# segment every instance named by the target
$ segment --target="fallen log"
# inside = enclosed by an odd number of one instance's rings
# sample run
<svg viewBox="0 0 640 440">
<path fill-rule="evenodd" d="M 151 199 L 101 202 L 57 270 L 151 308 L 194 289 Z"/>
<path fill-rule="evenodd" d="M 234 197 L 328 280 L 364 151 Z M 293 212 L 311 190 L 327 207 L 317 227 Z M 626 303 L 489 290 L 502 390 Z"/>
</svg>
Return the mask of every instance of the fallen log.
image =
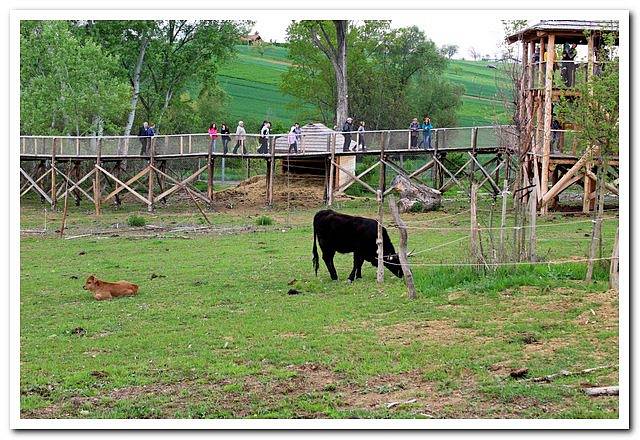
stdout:
<svg viewBox="0 0 640 440">
<path fill-rule="evenodd" d="M 563 370 L 558 373 L 553 374 L 544 376 L 525 379 L 526 381 L 539 382 L 550 382 L 557 378 L 577 375 L 588 374 L 600 370 L 613 368 L 616 366 L 610 365 L 606 366 L 603 366 L 591 368 L 586 369 L 574 372 Z"/>
<path fill-rule="evenodd" d="M 401 212 L 424 212 L 436 209 L 442 204 L 442 196 L 440 192 L 427 186 L 412 181 L 408 178 L 398 173 L 389 186 L 399 193 L 399 197 L 398 206 Z"/>
<path fill-rule="evenodd" d="M 611 386 L 609 387 L 598 387 L 584 388 L 583 390 L 587 395 L 592 397 L 596 396 L 609 395 L 619 395 L 619 386 Z"/>
</svg>

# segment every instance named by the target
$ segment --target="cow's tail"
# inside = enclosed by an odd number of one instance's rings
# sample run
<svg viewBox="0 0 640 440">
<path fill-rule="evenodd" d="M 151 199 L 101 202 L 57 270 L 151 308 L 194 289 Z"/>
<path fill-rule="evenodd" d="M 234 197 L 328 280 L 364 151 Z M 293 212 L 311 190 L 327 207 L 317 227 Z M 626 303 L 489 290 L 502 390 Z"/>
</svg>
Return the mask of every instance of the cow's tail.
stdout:
<svg viewBox="0 0 640 440">
<path fill-rule="evenodd" d="M 315 224 L 314 227 L 313 232 L 314 240 L 312 252 L 313 256 L 313 265 L 315 272 L 316 277 L 319 267 L 319 258 L 317 250 L 316 239 Z"/>
</svg>

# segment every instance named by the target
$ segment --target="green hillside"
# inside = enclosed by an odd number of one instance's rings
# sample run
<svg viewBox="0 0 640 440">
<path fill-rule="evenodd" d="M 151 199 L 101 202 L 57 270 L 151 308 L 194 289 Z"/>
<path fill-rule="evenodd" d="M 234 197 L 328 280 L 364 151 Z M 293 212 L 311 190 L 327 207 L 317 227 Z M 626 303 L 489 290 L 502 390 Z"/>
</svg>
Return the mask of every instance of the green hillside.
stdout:
<svg viewBox="0 0 640 440">
<path fill-rule="evenodd" d="M 222 66 L 219 71 L 218 79 L 222 87 L 229 96 L 227 120 L 234 121 L 242 119 L 256 121 L 266 118 L 274 121 L 280 121 L 286 126 L 296 118 L 296 112 L 289 109 L 288 104 L 294 101 L 292 97 L 281 92 L 279 88 L 281 76 L 287 69 L 289 65 L 286 48 L 275 46 L 256 47 L 250 46 L 238 46 L 238 53 L 236 58 Z M 497 120 L 504 123 L 509 119 L 504 111 L 503 100 L 498 89 L 497 82 L 505 85 L 504 90 L 509 90 L 509 86 L 499 70 L 488 67 L 490 63 L 482 62 L 452 60 L 444 77 L 465 87 L 462 106 L 458 114 L 458 126 L 491 125 Z"/>
</svg>

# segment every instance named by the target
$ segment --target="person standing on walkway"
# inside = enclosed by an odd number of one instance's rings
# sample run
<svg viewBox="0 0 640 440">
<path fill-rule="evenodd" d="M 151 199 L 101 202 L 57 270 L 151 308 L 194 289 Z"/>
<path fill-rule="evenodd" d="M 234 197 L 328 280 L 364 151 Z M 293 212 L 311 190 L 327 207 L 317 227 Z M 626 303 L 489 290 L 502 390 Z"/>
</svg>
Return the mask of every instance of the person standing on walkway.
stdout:
<svg viewBox="0 0 640 440">
<path fill-rule="evenodd" d="M 295 125 L 291 127 L 290 132 L 289 132 L 287 137 L 287 141 L 289 145 L 288 151 L 288 155 L 292 153 L 292 151 L 296 154 L 298 153 L 297 146 L 297 140 L 296 127 Z"/>
<path fill-rule="evenodd" d="M 424 121 L 420 127 L 422 129 L 423 137 L 421 142 L 419 146 L 424 146 L 425 149 L 431 149 L 431 130 L 434 128 L 429 117 L 425 115 Z"/>
<path fill-rule="evenodd" d="M 222 123 L 221 126 L 220 131 L 223 148 L 223 154 L 227 154 L 228 152 L 228 144 L 231 138 L 230 138 L 229 134 L 230 132 L 228 127 L 226 123 Z"/>
<path fill-rule="evenodd" d="M 365 136 L 365 122 L 361 120 L 357 130 L 358 140 L 357 144 L 354 148 L 354 151 L 356 151 L 358 147 L 358 145 L 361 149 L 361 151 L 366 151 Z"/>
<path fill-rule="evenodd" d="M 410 133 L 410 148 L 417 148 L 417 144 L 418 136 L 420 129 L 420 125 L 417 118 L 413 118 L 412 122 L 411 122 L 409 127 Z"/>
<path fill-rule="evenodd" d="M 143 156 L 148 154 L 149 136 L 149 124 L 145 121 L 141 127 L 140 127 L 138 135 L 141 146 L 140 155 Z"/>
<path fill-rule="evenodd" d="M 302 131 L 299 123 L 297 121 L 294 125 L 294 132 L 296 135 L 296 153 L 298 147 L 301 147 L 302 141 Z"/>
<path fill-rule="evenodd" d="M 269 150 L 268 142 L 269 144 L 270 125 L 270 121 L 264 121 L 262 127 L 260 131 L 260 141 L 261 145 L 257 153 L 266 154 L 270 151 Z"/>
<path fill-rule="evenodd" d="M 342 131 L 344 138 L 343 151 L 346 152 L 350 150 L 351 136 L 351 132 L 353 131 L 353 127 L 352 123 L 353 119 L 349 116 L 345 122 L 342 127 Z"/>
<path fill-rule="evenodd" d="M 236 132 L 236 143 L 233 150 L 233 154 L 237 154 L 237 151 L 240 146 L 242 147 L 241 154 L 246 154 L 245 142 L 246 138 L 246 131 L 244 127 L 244 122 L 239 120 Z"/>
<path fill-rule="evenodd" d="M 210 126 L 208 130 L 211 142 L 210 145 L 210 149 L 212 153 L 215 152 L 217 137 L 218 139 L 218 131 L 215 122 L 213 122 Z"/>
</svg>

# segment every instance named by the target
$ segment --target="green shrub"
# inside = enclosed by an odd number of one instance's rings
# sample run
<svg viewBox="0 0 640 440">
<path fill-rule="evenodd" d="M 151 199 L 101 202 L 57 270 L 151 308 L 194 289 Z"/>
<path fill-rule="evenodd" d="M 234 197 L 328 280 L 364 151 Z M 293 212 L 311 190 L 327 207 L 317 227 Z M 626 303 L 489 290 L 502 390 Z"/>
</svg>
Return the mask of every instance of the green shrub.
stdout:
<svg viewBox="0 0 640 440">
<path fill-rule="evenodd" d="M 262 215 L 255 220 L 256 225 L 261 226 L 265 226 L 272 225 L 276 222 L 272 218 L 268 216 Z"/>
<path fill-rule="evenodd" d="M 141 227 L 146 225 L 146 219 L 142 216 L 136 214 L 132 214 L 127 220 L 127 224 L 132 227 Z"/>
<path fill-rule="evenodd" d="M 410 211 L 416 213 L 423 212 L 424 207 L 422 203 L 423 202 L 417 201 L 411 206 Z"/>
</svg>

